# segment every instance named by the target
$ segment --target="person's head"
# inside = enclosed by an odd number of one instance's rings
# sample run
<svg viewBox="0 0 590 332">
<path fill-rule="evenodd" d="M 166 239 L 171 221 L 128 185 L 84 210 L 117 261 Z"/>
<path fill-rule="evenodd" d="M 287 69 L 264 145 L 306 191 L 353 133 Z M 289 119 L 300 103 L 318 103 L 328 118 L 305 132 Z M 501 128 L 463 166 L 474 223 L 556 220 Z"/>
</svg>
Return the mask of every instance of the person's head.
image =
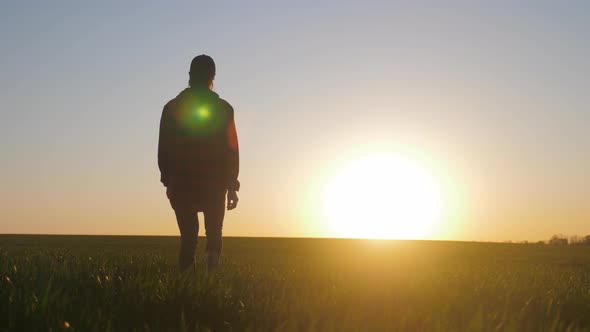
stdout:
<svg viewBox="0 0 590 332">
<path fill-rule="evenodd" d="M 204 54 L 195 57 L 192 61 L 190 66 L 189 77 L 189 86 L 193 88 L 203 88 L 205 87 L 210 89 L 212 88 L 216 70 L 214 60 L 209 56 Z"/>
</svg>

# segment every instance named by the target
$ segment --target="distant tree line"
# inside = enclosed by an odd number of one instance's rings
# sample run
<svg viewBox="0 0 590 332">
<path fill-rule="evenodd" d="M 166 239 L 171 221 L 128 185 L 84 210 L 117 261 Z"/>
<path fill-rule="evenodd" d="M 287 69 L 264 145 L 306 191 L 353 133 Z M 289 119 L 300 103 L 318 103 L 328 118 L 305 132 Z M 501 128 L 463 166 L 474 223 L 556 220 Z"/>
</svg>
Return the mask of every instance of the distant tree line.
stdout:
<svg viewBox="0 0 590 332">
<path fill-rule="evenodd" d="M 590 245 L 590 235 L 582 236 L 567 236 L 559 234 L 556 234 L 551 237 L 547 242 L 548 244 L 555 245 Z"/>
</svg>

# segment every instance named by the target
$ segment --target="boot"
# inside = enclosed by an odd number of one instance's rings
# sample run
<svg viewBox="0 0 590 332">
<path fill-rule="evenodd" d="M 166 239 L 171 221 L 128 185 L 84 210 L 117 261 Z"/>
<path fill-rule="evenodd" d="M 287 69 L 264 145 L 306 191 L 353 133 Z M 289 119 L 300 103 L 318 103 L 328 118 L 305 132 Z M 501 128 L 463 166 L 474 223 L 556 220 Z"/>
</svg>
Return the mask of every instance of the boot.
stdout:
<svg viewBox="0 0 590 332">
<path fill-rule="evenodd" d="M 218 267 L 219 263 L 220 254 L 218 252 L 209 250 L 206 254 L 206 260 L 208 271 L 212 271 L 216 269 Z"/>
</svg>

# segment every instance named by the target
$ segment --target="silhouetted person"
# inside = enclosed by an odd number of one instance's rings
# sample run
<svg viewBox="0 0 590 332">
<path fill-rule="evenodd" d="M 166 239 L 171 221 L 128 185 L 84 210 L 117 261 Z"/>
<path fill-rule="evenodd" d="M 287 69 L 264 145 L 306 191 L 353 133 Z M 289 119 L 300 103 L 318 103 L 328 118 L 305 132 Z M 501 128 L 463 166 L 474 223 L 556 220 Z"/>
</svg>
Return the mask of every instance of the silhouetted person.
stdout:
<svg viewBox="0 0 590 332">
<path fill-rule="evenodd" d="M 203 212 L 207 242 L 206 262 L 210 270 L 218 265 L 222 247 L 222 228 L 226 205 L 225 198 L 227 193 L 227 209 L 232 210 L 237 206 L 240 183 L 237 179 L 239 170 L 239 154 L 233 107 L 211 90 L 215 76 L 215 64 L 212 58 L 206 55 L 199 55 L 192 60 L 189 75 L 189 87 L 185 89 L 175 98 L 166 104 L 161 117 L 158 153 L 158 162 L 161 173 L 161 181 L 167 189 L 167 195 L 174 210 L 181 235 L 180 264 L 181 270 L 187 270 L 194 262 L 199 227 L 197 212 Z"/>
</svg>

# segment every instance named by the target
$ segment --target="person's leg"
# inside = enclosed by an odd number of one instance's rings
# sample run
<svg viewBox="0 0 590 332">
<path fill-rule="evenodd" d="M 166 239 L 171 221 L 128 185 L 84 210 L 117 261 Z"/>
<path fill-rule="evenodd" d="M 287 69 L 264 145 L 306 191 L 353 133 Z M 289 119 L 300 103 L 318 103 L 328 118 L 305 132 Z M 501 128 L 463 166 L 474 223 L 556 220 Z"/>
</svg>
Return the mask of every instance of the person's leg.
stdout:
<svg viewBox="0 0 590 332">
<path fill-rule="evenodd" d="M 214 269 L 219 263 L 219 259 L 222 248 L 222 230 L 225 211 L 225 197 L 217 199 L 206 207 L 203 211 L 204 215 L 204 220 L 207 242 L 206 248 L 207 252 L 207 264 L 209 269 Z"/>
<path fill-rule="evenodd" d="M 181 236 L 181 245 L 179 259 L 179 263 L 181 271 L 184 271 L 194 264 L 195 254 L 198 236 L 198 214 L 190 209 L 175 209 L 176 217 Z"/>
</svg>

